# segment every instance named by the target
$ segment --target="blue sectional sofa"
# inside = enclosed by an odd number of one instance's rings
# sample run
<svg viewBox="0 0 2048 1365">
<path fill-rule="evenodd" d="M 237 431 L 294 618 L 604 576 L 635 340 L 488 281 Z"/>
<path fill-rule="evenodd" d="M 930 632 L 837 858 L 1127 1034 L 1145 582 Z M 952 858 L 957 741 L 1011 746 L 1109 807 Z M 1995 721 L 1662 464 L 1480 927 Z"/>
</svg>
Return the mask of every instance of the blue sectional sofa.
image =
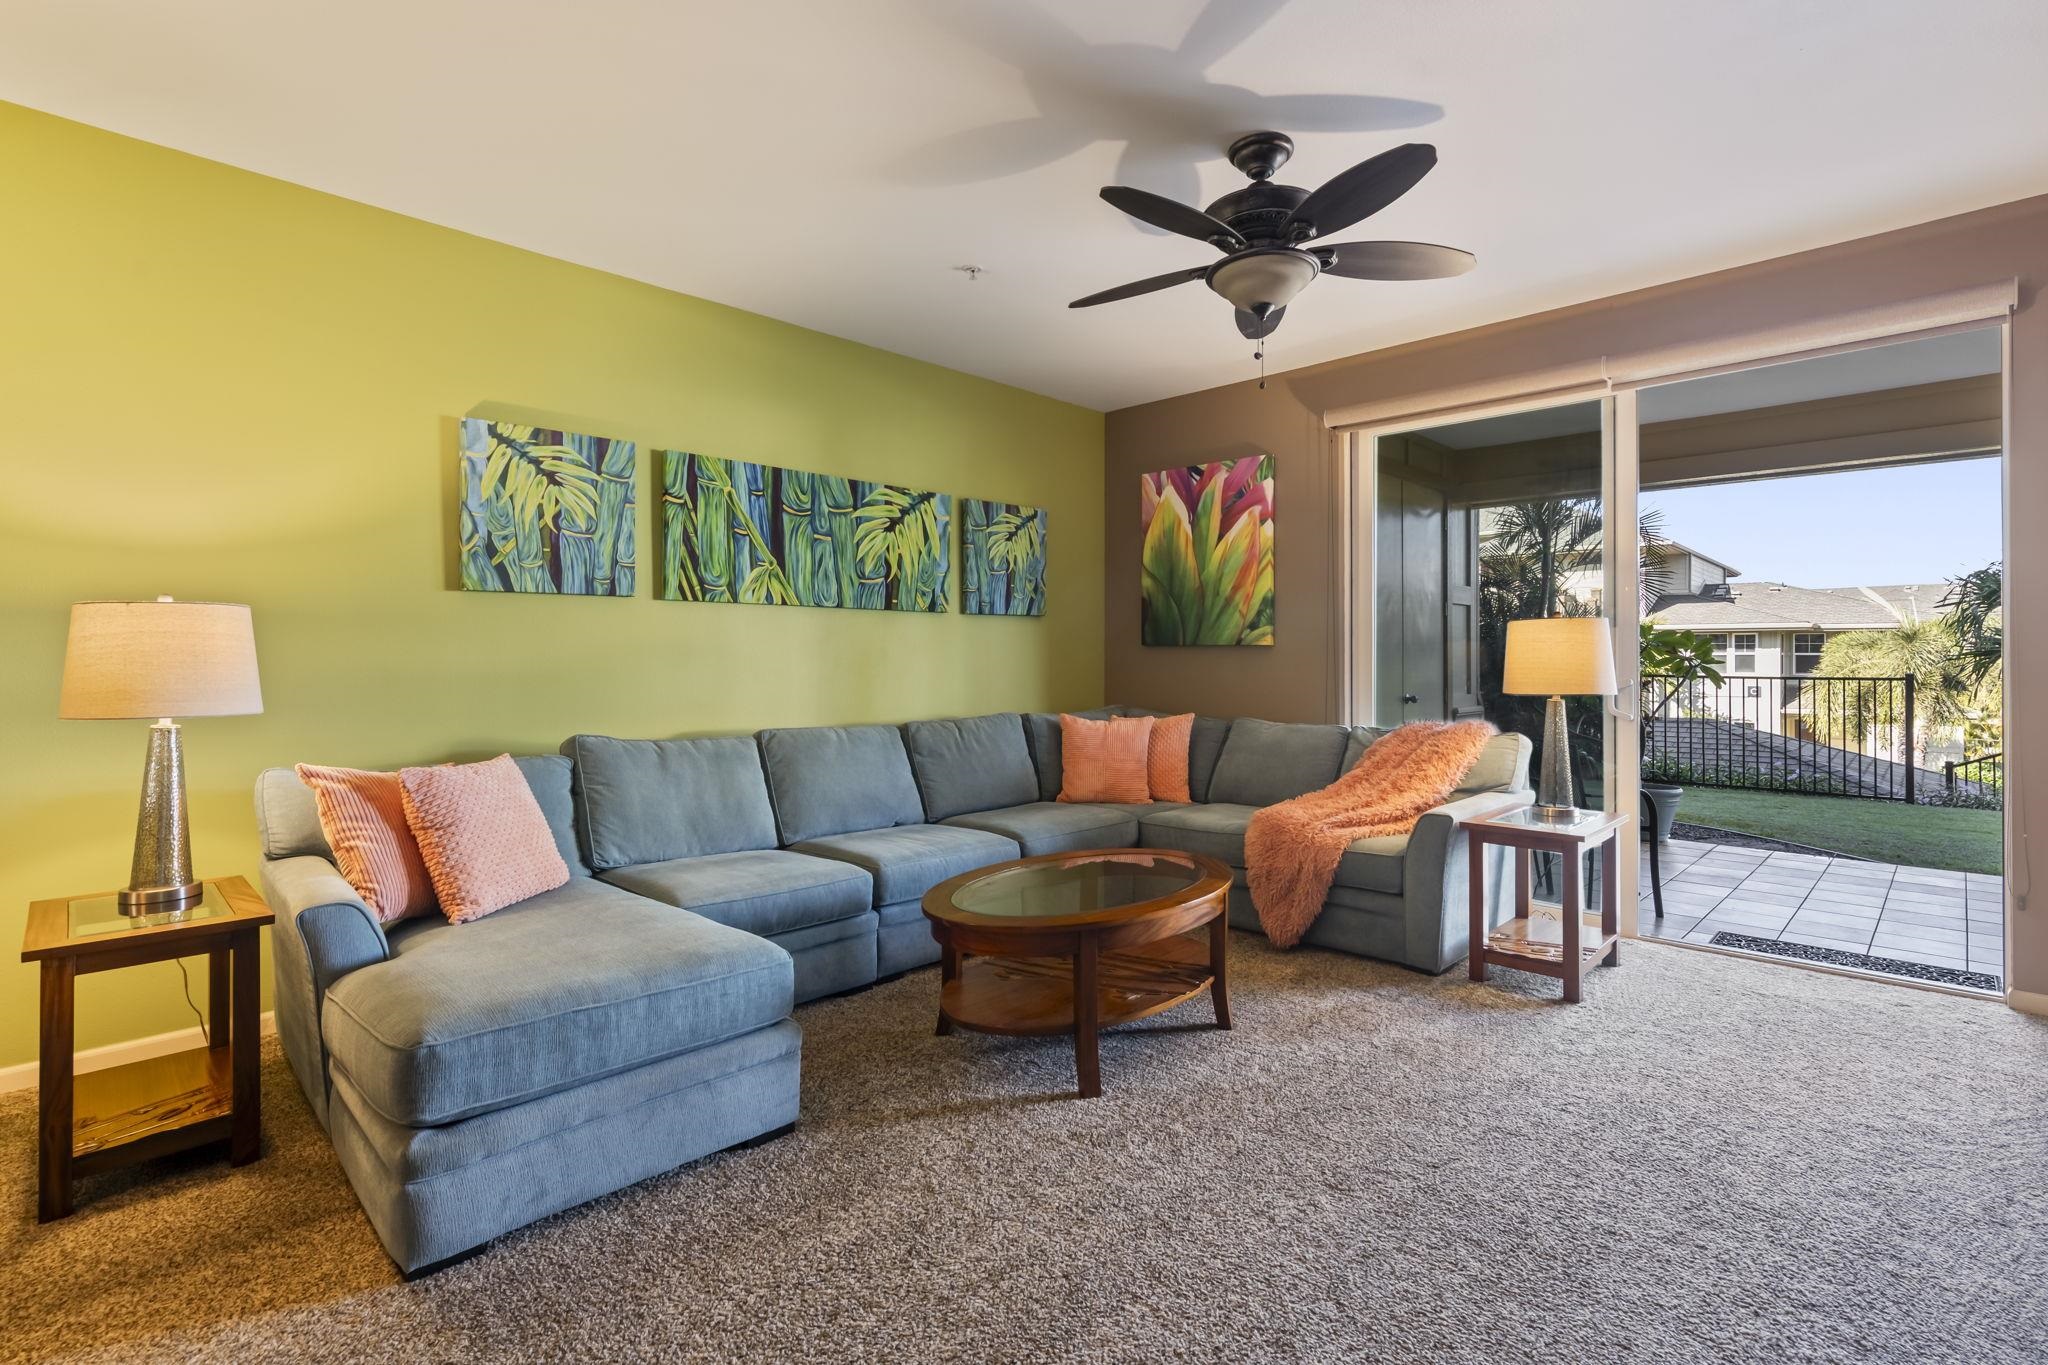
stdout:
<svg viewBox="0 0 2048 1365">
<path fill-rule="evenodd" d="M 1190 802 L 1134 806 L 1062 804 L 1058 716 L 1004 714 L 893 725 L 766 730 L 754 737 L 635 740 L 576 735 L 555 755 L 518 758 L 572 875 L 566 885 L 466 925 L 421 919 L 381 926 L 334 867 L 311 794 L 288 768 L 263 772 L 255 788 L 266 898 L 277 917 L 272 951 L 276 1024 L 291 1066 L 387 1251 L 408 1275 L 458 1257 L 509 1230 L 699 1157 L 786 1131 L 797 1120 L 800 1034 L 792 1008 L 938 960 L 919 905 L 926 890 L 959 872 L 1024 855 L 1107 847 L 1162 847 L 1210 854 L 1234 868 L 1230 922 L 1257 929 L 1243 874 L 1245 828 L 1256 809 L 1333 782 L 1377 735 L 1345 727 L 1199 718 L 1191 741 Z M 1493 741 L 1452 802 L 1425 816 L 1411 836 L 1354 843 L 1307 942 L 1437 972 L 1465 956 L 1467 864 L 1459 818 L 1528 799 L 1528 742 L 1506 735 Z"/>
</svg>

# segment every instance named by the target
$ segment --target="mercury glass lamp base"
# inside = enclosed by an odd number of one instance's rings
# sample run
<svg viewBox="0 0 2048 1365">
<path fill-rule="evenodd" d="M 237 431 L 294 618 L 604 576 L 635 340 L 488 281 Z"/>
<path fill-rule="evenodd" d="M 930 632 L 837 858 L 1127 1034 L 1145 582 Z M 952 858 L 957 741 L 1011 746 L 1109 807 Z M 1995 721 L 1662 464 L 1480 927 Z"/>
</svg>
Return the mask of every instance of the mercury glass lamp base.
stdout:
<svg viewBox="0 0 2048 1365">
<path fill-rule="evenodd" d="M 204 888 L 192 873 L 179 726 L 169 718 L 152 725 L 139 809 L 129 886 L 117 893 L 117 906 L 122 914 L 141 915 L 173 911 L 201 898 Z"/>
</svg>

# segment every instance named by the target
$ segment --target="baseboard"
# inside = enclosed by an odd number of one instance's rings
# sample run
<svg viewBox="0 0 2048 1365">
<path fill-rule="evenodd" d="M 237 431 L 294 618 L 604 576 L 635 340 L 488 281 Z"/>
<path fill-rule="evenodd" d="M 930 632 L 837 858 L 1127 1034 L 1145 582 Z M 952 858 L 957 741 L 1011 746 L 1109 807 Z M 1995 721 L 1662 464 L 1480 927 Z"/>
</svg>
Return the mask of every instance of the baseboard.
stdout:
<svg viewBox="0 0 2048 1365">
<path fill-rule="evenodd" d="M 203 1042 L 203 1032 L 196 1026 L 76 1052 L 74 1062 L 75 1072 L 87 1072 L 170 1054 L 200 1046 Z M 32 1088 L 38 1083 L 38 1062 L 27 1062 L 0 1068 L 0 1093 Z M 266 1011 L 260 1015 L 260 1033 L 268 1037 L 276 1032 L 273 1012 Z"/>
<path fill-rule="evenodd" d="M 2014 989 L 2007 992 L 2006 1001 L 2015 1010 L 2039 1016 L 2048 1016 L 2048 994 Z"/>
</svg>

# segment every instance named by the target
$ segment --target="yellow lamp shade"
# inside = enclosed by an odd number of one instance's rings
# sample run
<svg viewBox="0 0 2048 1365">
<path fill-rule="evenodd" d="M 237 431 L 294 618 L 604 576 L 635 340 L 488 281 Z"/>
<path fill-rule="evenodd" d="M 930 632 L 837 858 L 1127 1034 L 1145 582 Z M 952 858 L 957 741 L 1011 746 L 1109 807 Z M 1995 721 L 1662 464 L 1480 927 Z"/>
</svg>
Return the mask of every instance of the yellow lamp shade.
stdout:
<svg viewBox="0 0 2048 1365">
<path fill-rule="evenodd" d="M 155 601 L 79 602 L 72 607 L 58 714 L 65 719 L 145 719 L 254 714 L 263 711 L 250 608 L 240 604 L 175 601 L 164 597 Z"/>
<path fill-rule="evenodd" d="M 1609 622 L 1597 617 L 1516 620 L 1509 622 L 1502 691 L 1507 694 L 1548 696 L 1611 695 L 1617 691 Z"/>
</svg>

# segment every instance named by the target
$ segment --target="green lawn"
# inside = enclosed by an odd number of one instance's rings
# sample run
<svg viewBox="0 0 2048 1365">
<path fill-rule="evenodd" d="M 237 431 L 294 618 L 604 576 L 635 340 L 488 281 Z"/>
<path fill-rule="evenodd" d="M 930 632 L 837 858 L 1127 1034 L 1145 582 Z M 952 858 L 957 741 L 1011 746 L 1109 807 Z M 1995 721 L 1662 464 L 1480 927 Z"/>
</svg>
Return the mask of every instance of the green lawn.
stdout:
<svg viewBox="0 0 2048 1365">
<path fill-rule="evenodd" d="M 1779 839 L 1884 862 L 1993 874 L 2002 872 L 2002 814 L 1996 811 L 1914 806 L 1891 802 L 1769 792 L 1687 787 L 1677 813 L 1678 821 Z"/>
</svg>

